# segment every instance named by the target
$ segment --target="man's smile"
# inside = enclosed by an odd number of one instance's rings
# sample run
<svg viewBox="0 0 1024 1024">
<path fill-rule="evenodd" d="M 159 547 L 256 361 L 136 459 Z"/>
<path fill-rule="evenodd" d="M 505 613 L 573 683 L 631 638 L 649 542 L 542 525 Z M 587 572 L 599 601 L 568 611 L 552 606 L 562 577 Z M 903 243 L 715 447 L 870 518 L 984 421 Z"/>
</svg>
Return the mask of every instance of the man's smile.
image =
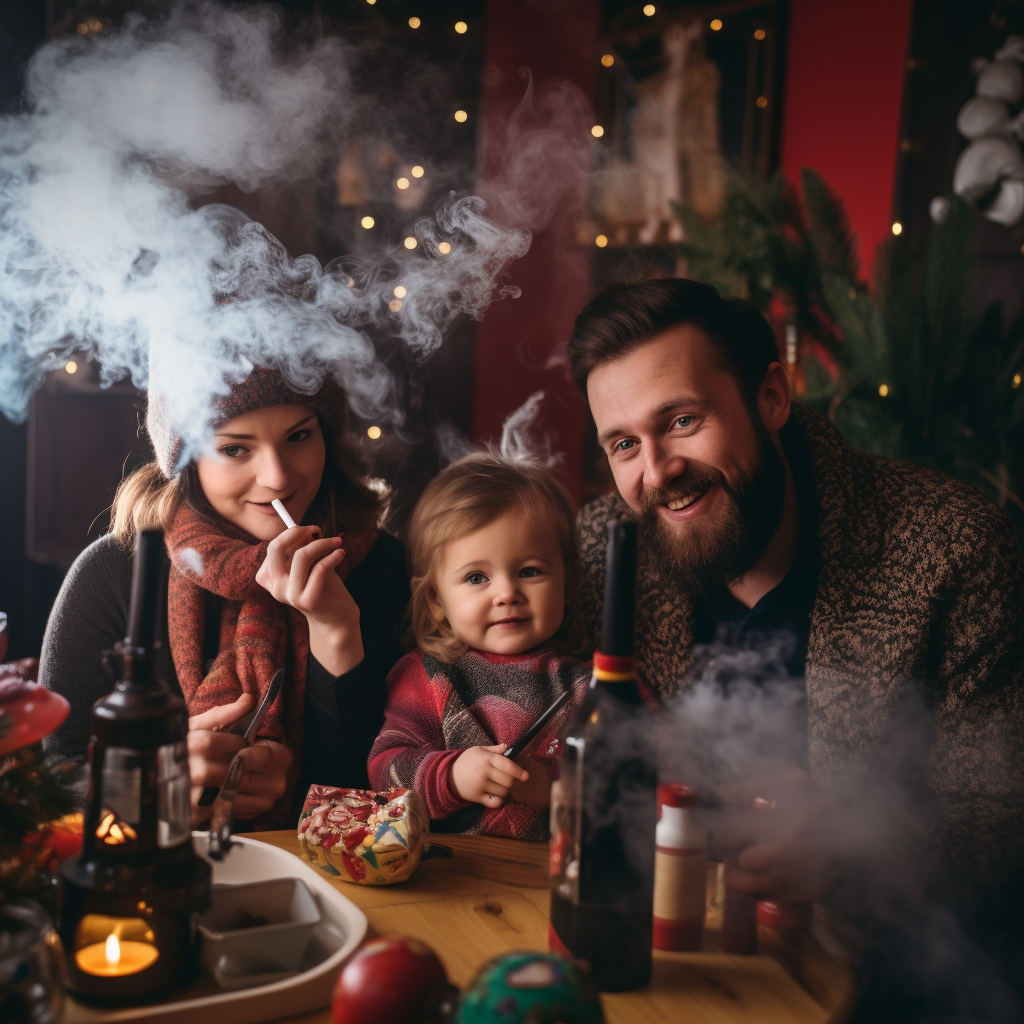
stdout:
<svg viewBox="0 0 1024 1024">
<path fill-rule="evenodd" d="M 657 506 L 660 514 L 670 521 L 680 521 L 701 514 L 710 502 L 704 500 L 715 485 L 702 490 L 686 494 L 674 496 Z"/>
</svg>

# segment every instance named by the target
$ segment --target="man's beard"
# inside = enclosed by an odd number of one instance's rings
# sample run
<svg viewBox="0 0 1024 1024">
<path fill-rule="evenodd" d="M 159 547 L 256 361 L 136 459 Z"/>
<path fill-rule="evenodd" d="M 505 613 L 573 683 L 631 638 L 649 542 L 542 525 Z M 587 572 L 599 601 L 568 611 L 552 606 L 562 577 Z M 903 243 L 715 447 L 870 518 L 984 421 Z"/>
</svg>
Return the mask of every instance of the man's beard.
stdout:
<svg viewBox="0 0 1024 1024">
<path fill-rule="evenodd" d="M 691 466 L 664 489 L 646 488 L 641 496 L 639 527 L 642 547 L 693 596 L 705 596 L 742 577 L 753 567 L 781 523 L 786 482 L 785 462 L 760 424 L 755 424 L 758 449 L 754 469 L 734 486 L 729 484 L 721 472 L 706 466 Z M 704 514 L 690 522 L 668 523 L 657 508 L 675 498 L 704 493 L 714 485 L 721 487 L 728 501 L 724 513 Z"/>
</svg>

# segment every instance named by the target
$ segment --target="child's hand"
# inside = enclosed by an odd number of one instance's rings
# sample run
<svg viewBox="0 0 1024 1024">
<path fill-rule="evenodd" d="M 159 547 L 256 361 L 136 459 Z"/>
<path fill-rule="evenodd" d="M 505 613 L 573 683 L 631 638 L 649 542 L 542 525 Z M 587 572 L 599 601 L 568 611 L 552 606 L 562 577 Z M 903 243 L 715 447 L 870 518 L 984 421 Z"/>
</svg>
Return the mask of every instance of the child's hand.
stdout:
<svg viewBox="0 0 1024 1024">
<path fill-rule="evenodd" d="M 514 762 L 501 756 L 507 745 L 499 744 L 492 746 L 477 746 L 466 749 L 455 761 L 451 770 L 451 785 L 457 796 L 464 801 L 478 803 L 490 808 L 496 808 L 502 805 L 516 781 L 525 782 L 530 778 L 529 773 Z"/>
<path fill-rule="evenodd" d="M 529 777 L 526 781 L 514 781 L 511 787 L 511 798 L 519 802 L 544 806 L 550 806 L 550 799 L 551 781 L 547 771 L 541 763 L 531 760 L 527 754 L 523 754 L 516 762 L 521 768 L 527 769 Z"/>
</svg>

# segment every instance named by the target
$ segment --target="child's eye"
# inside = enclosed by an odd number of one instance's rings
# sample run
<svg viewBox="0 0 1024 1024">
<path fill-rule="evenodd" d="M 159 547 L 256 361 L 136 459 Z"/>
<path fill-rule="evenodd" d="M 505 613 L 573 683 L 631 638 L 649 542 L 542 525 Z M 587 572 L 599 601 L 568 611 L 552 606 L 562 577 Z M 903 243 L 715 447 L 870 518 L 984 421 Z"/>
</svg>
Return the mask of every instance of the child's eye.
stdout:
<svg viewBox="0 0 1024 1024">
<path fill-rule="evenodd" d="M 532 578 L 541 575 L 542 571 L 539 567 L 531 566 L 522 568 L 519 573 L 519 578 Z"/>
<path fill-rule="evenodd" d="M 229 444 L 218 449 L 220 453 L 229 458 L 237 458 L 241 455 L 247 453 L 248 450 L 245 446 L 237 444 Z"/>
<path fill-rule="evenodd" d="M 303 428 L 290 435 L 288 439 L 289 442 L 300 442 L 306 440 L 311 436 L 312 432 L 311 428 Z"/>
<path fill-rule="evenodd" d="M 481 572 L 474 572 L 467 575 L 465 581 L 473 586 L 477 586 L 487 581 L 487 577 Z"/>
</svg>

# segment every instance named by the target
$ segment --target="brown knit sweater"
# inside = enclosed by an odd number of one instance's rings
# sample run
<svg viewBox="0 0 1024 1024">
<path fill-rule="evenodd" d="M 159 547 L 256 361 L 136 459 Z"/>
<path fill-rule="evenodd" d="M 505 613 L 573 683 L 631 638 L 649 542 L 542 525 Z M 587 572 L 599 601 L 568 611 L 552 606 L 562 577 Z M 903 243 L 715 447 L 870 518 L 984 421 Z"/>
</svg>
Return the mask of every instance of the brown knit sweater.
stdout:
<svg viewBox="0 0 1024 1024">
<path fill-rule="evenodd" d="M 877 769 L 882 751 L 891 765 L 893 748 L 901 744 L 905 709 L 924 697 L 933 734 L 911 771 L 919 771 L 941 811 L 918 829 L 942 885 L 972 889 L 971 902 L 990 904 L 1019 887 L 1024 861 L 1024 580 L 1019 538 L 1008 516 L 979 493 L 941 474 L 852 450 L 824 417 L 794 406 L 792 432 L 805 438 L 818 498 L 822 567 L 812 616 L 806 665 L 807 723 L 810 772 L 824 786 L 848 793 Z M 647 683 L 663 698 L 680 692 L 692 682 L 692 602 L 642 551 L 637 600 L 638 667 Z M 596 644 L 600 625 L 607 521 L 628 513 L 625 504 L 615 494 L 594 501 L 580 512 L 579 525 L 584 566 L 583 607 Z"/>
</svg>

